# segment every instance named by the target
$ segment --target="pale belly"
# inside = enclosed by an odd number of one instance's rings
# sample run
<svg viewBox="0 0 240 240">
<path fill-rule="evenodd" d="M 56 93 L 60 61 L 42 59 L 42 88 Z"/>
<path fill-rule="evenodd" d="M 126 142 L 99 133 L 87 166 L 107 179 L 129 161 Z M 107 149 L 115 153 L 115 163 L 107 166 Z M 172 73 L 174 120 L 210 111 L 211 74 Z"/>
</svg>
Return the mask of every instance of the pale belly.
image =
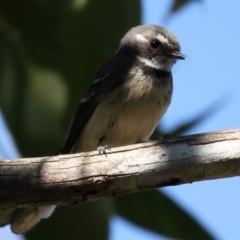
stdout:
<svg viewBox="0 0 240 240">
<path fill-rule="evenodd" d="M 102 145 L 107 145 L 112 148 L 115 147 L 127 145 L 142 142 L 147 140 L 155 129 L 158 123 L 167 109 L 169 103 L 163 103 L 163 101 L 149 102 L 143 102 L 139 101 L 136 105 L 136 103 L 132 106 L 121 106 L 120 109 L 116 106 L 99 106 L 95 111 L 87 123 L 82 131 L 80 136 L 76 142 L 74 148 L 72 152 L 83 152 L 96 150 L 100 143 Z"/>
<path fill-rule="evenodd" d="M 83 152 L 96 150 L 99 145 L 107 145 L 112 148 L 141 142 L 148 140 L 160 120 L 166 111 L 171 101 L 172 89 L 172 79 L 171 74 L 168 78 L 154 79 L 150 77 L 143 76 L 143 73 L 141 69 L 135 69 L 131 81 L 126 81 L 120 89 L 114 91 L 105 98 L 100 100 L 101 104 L 96 109 L 82 130 L 71 152 Z"/>
</svg>

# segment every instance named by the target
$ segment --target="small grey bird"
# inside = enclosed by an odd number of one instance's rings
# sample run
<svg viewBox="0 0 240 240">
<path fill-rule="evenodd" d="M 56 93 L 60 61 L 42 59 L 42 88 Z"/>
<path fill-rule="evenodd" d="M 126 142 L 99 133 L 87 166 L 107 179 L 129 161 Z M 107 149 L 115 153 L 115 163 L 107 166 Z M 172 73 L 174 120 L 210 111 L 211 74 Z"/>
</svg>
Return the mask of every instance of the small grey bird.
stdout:
<svg viewBox="0 0 240 240">
<path fill-rule="evenodd" d="M 122 39 L 119 47 L 113 58 L 100 69 L 97 74 L 84 98 L 81 100 L 76 113 L 72 121 L 65 143 L 60 152 L 62 154 L 92 151 L 97 149 L 100 153 L 104 153 L 108 147 L 115 147 L 147 141 L 170 104 L 173 90 L 172 75 L 171 70 L 174 63 L 179 59 L 184 59 L 184 57 L 180 52 L 180 46 L 176 37 L 168 30 L 162 27 L 151 25 L 142 25 L 130 29 Z M 9 218 L 5 214 L 6 221 L 2 223 L 6 224 L 11 222 L 11 227 L 13 232 L 20 233 L 27 231 L 33 227 L 41 218 L 50 216 L 56 206 L 50 206 L 48 207 L 40 207 L 20 209 Z M 0 216 L 0 225 L 1 223 L 1 215 Z"/>
<path fill-rule="evenodd" d="M 106 146 L 115 147 L 137 143 L 145 141 L 149 138 L 171 102 L 173 88 L 171 68 L 177 59 L 184 59 L 184 57 L 180 52 L 180 46 L 176 37 L 169 31 L 165 28 L 153 25 L 143 25 L 132 28 L 121 40 L 120 46 L 115 55 L 107 64 L 100 69 L 90 87 L 86 95 L 81 101 L 74 117 L 65 143 L 61 151 L 62 154 L 90 151 L 98 149 L 101 152 L 105 152 Z"/>
</svg>

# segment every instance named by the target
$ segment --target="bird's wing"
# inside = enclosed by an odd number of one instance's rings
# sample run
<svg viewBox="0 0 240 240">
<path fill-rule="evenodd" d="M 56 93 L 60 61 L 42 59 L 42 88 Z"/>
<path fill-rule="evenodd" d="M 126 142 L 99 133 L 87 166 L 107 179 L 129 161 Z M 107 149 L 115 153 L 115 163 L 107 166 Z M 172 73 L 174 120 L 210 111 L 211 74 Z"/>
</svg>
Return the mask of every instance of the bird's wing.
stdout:
<svg viewBox="0 0 240 240">
<path fill-rule="evenodd" d="M 98 71 L 87 93 L 83 99 L 80 102 L 74 117 L 73 118 L 69 129 L 65 143 L 61 150 L 60 149 L 60 154 L 66 154 L 70 152 L 74 144 L 81 132 L 86 123 L 92 115 L 99 103 L 99 99 L 101 98 L 101 100 L 118 87 L 122 84 L 122 82 L 126 77 L 128 69 L 126 67 L 126 61 L 122 64 L 117 64 L 111 59 L 107 64 Z"/>
<path fill-rule="evenodd" d="M 84 98 L 82 98 L 78 106 L 75 114 L 73 118 L 67 135 L 66 140 L 64 145 L 60 151 L 61 154 L 65 154 L 69 153 L 82 130 L 84 126 L 91 116 L 95 110 L 98 105 L 97 97 L 100 93 L 99 92 L 104 81 L 106 81 L 109 75 L 107 73 L 107 69 L 109 64 L 106 64 L 104 68 L 96 74 L 96 76 L 87 92 L 87 93 Z"/>
</svg>

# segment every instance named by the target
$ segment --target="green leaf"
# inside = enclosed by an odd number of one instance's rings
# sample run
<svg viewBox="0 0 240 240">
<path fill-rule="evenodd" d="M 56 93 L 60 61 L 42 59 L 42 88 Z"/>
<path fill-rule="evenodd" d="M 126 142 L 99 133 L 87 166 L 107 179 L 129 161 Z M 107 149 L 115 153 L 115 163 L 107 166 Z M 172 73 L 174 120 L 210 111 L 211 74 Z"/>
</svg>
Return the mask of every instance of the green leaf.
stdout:
<svg viewBox="0 0 240 240">
<path fill-rule="evenodd" d="M 23 155 L 28 156 L 47 154 L 53 154 L 53 149 L 58 147 L 60 143 L 59 141 L 64 135 L 59 119 L 66 105 L 66 88 L 60 75 L 52 70 L 41 68 L 28 63 L 27 59 L 22 55 L 6 40 L 2 39 L 0 51 L 0 104 L 11 130 L 14 135 L 17 145 L 20 149 Z"/>
<path fill-rule="evenodd" d="M 138 0 L 129 1 L 125 0 L 114 2 L 109 0 L 93 1 L 84 1 L 76 0 L 59 2 L 42 0 L 24 0 L 20 2 L 16 0 L 0 1 L 0 45 L 1 54 L 0 59 L 0 105 L 21 152 L 26 157 L 53 154 L 60 148 L 64 141 L 66 132 L 78 103 L 98 68 L 112 56 L 117 49 L 121 36 L 131 27 L 140 23 L 140 4 Z"/>
<path fill-rule="evenodd" d="M 108 223 L 109 216 L 108 211 L 105 204 L 103 200 L 98 200 L 100 201 L 82 203 L 78 206 L 62 206 L 58 207 L 50 218 L 46 220 L 42 220 L 33 230 L 26 234 L 26 240 L 51 240 L 55 239 L 60 240 L 74 240 L 79 239 L 100 240 L 104 240 L 108 239 L 109 224 Z"/>
<path fill-rule="evenodd" d="M 213 239 L 213 237 L 208 233 L 204 229 L 199 223 L 169 198 L 167 196 L 156 190 L 151 191 L 142 192 L 125 195 L 120 196 L 115 198 L 114 201 L 116 209 L 116 213 L 128 220 L 146 229 L 151 230 L 155 232 L 175 239 L 204 240 Z"/>
<path fill-rule="evenodd" d="M 173 1 L 171 6 L 170 11 L 171 12 L 173 13 L 178 11 L 184 7 L 190 4 L 191 3 L 195 2 L 199 2 L 203 0 L 193 0 L 195 1 L 191 0 L 176 0 L 174 1 Z"/>
<path fill-rule="evenodd" d="M 184 123 L 177 126 L 175 128 L 169 132 L 164 131 L 161 127 L 161 123 L 156 129 L 152 135 L 150 140 L 156 140 L 161 139 L 161 137 L 167 136 L 176 137 L 182 135 L 188 131 L 192 129 L 203 122 L 204 121 L 211 117 L 223 108 L 228 102 L 229 98 L 222 96 L 217 100 L 216 100 L 209 106 L 204 110 L 196 116 L 193 118 L 184 122 Z"/>
</svg>

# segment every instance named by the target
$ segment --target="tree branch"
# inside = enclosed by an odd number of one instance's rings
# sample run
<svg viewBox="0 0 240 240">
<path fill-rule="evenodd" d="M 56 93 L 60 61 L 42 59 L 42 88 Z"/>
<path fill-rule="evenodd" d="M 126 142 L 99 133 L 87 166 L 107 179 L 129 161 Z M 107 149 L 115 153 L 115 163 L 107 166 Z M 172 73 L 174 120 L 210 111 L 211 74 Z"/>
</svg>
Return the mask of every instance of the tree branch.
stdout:
<svg viewBox="0 0 240 240">
<path fill-rule="evenodd" d="M 205 180 L 237 176 L 240 175 L 240 129 L 235 129 L 226 131 L 216 132 L 180 137 L 163 141 L 154 141 L 146 143 L 133 145 L 114 149 L 106 155 L 99 155 L 97 151 L 71 155 L 64 155 L 13 160 L 6 160 L 0 161 L 0 208 L 64 204 L 76 204 L 82 201 L 99 198 L 105 196 L 112 196 L 135 191 L 146 190 L 159 187 L 189 183 Z"/>
</svg>

